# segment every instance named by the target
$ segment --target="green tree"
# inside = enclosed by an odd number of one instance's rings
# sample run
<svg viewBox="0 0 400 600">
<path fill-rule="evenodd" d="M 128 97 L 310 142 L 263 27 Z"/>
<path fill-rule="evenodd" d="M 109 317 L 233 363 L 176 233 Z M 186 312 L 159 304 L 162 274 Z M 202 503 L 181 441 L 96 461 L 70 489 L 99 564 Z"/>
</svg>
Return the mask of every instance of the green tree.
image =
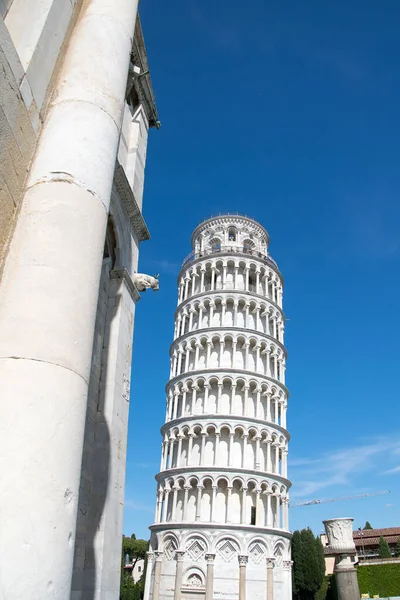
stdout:
<svg viewBox="0 0 400 600">
<path fill-rule="evenodd" d="M 379 540 L 379 557 L 382 558 L 391 558 L 392 554 L 387 541 L 381 536 Z"/>
<path fill-rule="evenodd" d="M 397 541 L 395 549 L 395 555 L 396 557 L 400 557 L 400 537 Z"/>
<path fill-rule="evenodd" d="M 145 559 L 145 569 L 146 567 L 146 553 L 149 545 L 148 541 L 141 539 L 137 540 L 135 534 L 132 534 L 131 537 L 123 536 L 122 541 L 121 566 L 120 600 L 140 600 L 143 598 L 144 588 L 144 572 L 137 584 L 133 581 L 131 569 L 125 570 L 126 559 L 128 558 L 130 563 L 132 564 L 132 569 L 134 568 L 138 560 Z"/>
<path fill-rule="evenodd" d="M 293 594 L 295 598 L 298 598 L 301 590 L 304 588 L 304 583 L 303 570 L 301 549 L 302 541 L 301 535 L 300 531 L 296 530 L 293 534 L 291 545 L 291 554 L 293 563 L 292 576 L 292 582 Z"/>
<path fill-rule="evenodd" d="M 316 538 L 311 530 L 309 528 L 299 531 L 295 531 L 292 540 L 292 559 L 294 563 L 293 572 L 293 591 L 294 597 L 298 600 L 313 600 L 317 591 L 321 588 L 324 580 L 325 566 L 323 547 L 320 538 Z"/>
<path fill-rule="evenodd" d="M 372 530 L 373 528 L 369 522 L 370 521 L 366 521 L 365 526 L 364 524 L 363 530 Z"/>
</svg>

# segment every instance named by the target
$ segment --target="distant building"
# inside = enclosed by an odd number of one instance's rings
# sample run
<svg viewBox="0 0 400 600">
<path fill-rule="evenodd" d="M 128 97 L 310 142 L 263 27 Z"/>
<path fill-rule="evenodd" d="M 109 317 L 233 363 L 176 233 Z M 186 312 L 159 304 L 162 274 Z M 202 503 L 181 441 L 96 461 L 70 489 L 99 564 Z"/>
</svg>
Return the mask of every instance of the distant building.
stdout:
<svg viewBox="0 0 400 600">
<path fill-rule="evenodd" d="M 379 559 L 379 541 L 381 536 L 387 541 L 393 557 L 394 556 L 396 544 L 400 539 L 400 527 L 393 527 L 391 528 L 373 529 L 359 530 L 353 531 L 353 538 L 357 552 L 354 562 L 361 564 L 374 560 Z M 334 569 L 335 557 L 331 556 L 325 556 L 326 575 L 332 574 Z M 324 548 L 328 546 L 327 534 L 323 533 L 320 536 Z M 390 559 L 380 559 L 383 560 L 392 560 Z"/>
<path fill-rule="evenodd" d="M 131 572 L 134 583 L 138 582 L 142 576 L 144 569 L 144 559 L 140 559 L 135 562 L 135 558 L 133 558 L 131 562 L 126 563 L 124 567 L 125 572 Z"/>
<path fill-rule="evenodd" d="M 396 544 L 400 539 L 400 527 L 394 527 L 390 528 L 358 530 L 353 532 L 353 537 L 356 547 L 358 555 L 358 558 L 360 562 L 369 560 L 379 558 L 379 543 L 380 537 L 383 537 L 387 542 L 392 553 L 392 556 L 394 556 Z"/>
</svg>

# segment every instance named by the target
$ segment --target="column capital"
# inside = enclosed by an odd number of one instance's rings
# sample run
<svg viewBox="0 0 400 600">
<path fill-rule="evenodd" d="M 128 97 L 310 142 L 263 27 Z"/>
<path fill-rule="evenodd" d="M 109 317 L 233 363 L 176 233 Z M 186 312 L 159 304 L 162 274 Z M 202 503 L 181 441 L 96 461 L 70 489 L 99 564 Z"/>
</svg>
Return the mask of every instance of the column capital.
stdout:
<svg viewBox="0 0 400 600">
<path fill-rule="evenodd" d="M 271 557 L 267 557 L 266 560 L 267 568 L 272 569 L 273 569 L 275 565 L 276 559 Z"/>
<path fill-rule="evenodd" d="M 246 555 L 238 555 L 238 558 L 239 566 L 246 566 L 248 562 L 248 556 Z"/>
<path fill-rule="evenodd" d="M 148 551 L 146 552 L 147 560 L 149 561 L 153 561 L 154 557 L 154 553 L 152 551 Z"/>
<path fill-rule="evenodd" d="M 178 562 L 182 562 L 185 552 L 184 550 L 176 550 L 175 553 L 175 557 Z"/>
<path fill-rule="evenodd" d="M 162 559 L 164 552 L 160 550 L 156 550 L 154 553 L 156 561 L 159 561 L 159 563 Z"/>
<path fill-rule="evenodd" d="M 293 561 L 289 560 L 284 560 L 283 563 L 283 569 L 286 570 L 291 570 L 292 564 L 293 566 Z"/>
<path fill-rule="evenodd" d="M 211 553 L 207 553 L 206 555 L 205 553 L 205 559 L 207 564 L 213 564 L 215 559 L 216 555 Z"/>
</svg>

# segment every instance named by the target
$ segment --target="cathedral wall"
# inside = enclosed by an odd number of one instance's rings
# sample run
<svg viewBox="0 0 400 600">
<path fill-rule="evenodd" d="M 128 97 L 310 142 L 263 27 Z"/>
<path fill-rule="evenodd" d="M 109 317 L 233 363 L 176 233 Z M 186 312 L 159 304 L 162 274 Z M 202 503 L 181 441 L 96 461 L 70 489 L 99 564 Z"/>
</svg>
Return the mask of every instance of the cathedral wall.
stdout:
<svg viewBox="0 0 400 600">
<path fill-rule="evenodd" d="M 0 266 L 4 257 L 9 240 L 14 228 L 14 223 L 23 194 L 30 165 L 40 133 L 48 98 L 51 93 L 63 56 L 63 48 L 67 42 L 81 2 L 64 0 L 48 0 L 34 3 L 30 0 L 0 0 L 0 70 L 2 74 L 0 81 Z"/>
</svg>

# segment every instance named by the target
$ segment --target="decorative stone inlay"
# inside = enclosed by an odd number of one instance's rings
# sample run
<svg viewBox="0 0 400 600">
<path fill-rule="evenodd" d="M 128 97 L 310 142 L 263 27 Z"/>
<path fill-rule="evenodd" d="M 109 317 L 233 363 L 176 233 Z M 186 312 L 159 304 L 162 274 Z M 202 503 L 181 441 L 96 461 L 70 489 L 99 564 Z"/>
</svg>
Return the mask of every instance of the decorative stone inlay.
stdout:
<svg viewBox="0 0 400 600">
<path fill-rule="evenodd" d="M 231 540 L 227 539 L 229 540 L 223 540 L 218 544 L 217 549 L 218 554 L 228 563 L 237 552 L 237 547 L 233 544 Z"/>
<path fill-rule="evenodd" d="M 253 561 L 257 564 L 259 564 L 264 557 L 266 552 L 265 553 L 265 549 L 260 543 L 256 542 L 254 542 L 250 545 L 249 549 L 249 553 Z"/>
<path fill-rule="evenodd" d="M 201 558 L 204 553 L 206 548 L 204 543 L 201 539 L 197 538 L 194 539 L 192 538 L 188 547 L 187 546 L 187 551 L 189 555 L 192 559 L 196 561 L 200 558 Z"/>
<path fill-rule="evenodd" d="M 174 540 L 170 538 L 164 545 L 164 552 L 166 557 L 170 562 L 174 556 L 176 549 L 177 551 L 177 546 L 175 540 Z"/>
</svg>

